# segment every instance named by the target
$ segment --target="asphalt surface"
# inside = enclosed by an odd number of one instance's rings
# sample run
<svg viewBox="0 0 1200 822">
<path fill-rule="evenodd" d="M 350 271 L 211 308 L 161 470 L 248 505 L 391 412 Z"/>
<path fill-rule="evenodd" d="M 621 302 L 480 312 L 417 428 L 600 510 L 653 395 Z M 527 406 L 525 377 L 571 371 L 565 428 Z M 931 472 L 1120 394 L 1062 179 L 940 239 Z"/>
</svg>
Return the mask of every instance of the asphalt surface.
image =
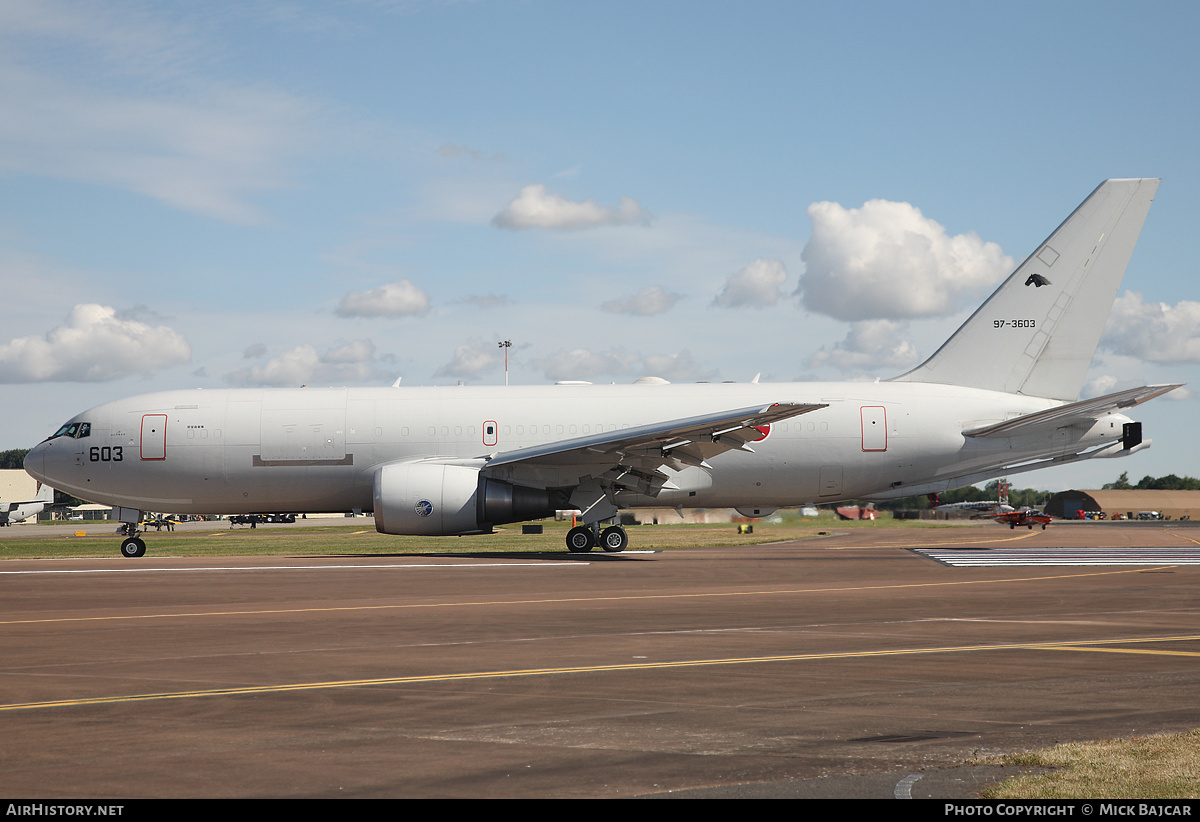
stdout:
<svg viewBox="0 0 1200 822">
<path fill-rule="evenodd" d="M 1196 547 L 1200 530 L 1160 527 L 1085 526 L 1015 531 L 992 525 L 941 530 L 863 530 L 805 542 L 650 553 L 392 556 L 384 536 L 371 557 L 172 558 L 0 561 L 0 796 L 51 798 L 228 797 L 860 797 L 967 798 L 1012 771 L 967 763 L 979 756 L 1070 741 L 1188 730 L 1200 725 L 1200 611 L 1196 565 L 952 567 L 912 551 L 933 546 L 983 554 L 995 548 Z"/>
</svg>

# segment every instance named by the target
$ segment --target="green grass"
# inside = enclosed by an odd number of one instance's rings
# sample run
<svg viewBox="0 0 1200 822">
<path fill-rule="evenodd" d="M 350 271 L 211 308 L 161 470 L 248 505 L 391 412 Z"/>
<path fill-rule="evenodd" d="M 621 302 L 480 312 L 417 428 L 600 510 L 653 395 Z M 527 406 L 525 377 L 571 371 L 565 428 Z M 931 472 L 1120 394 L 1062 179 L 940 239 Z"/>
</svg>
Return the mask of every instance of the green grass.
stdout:
<svg viewBox="0 0 1200 822">
<path fill-rule="evenodd" d="M 364 519 L 353 525 L 295 527 L 281 526 L 261 526 L 253 530 L 243 527 L 232 529 L 225 523 L 215 523 L 212 529 L 183 532 L 149 532 L 143 535 L 149 556 L 314 555 L 336 554 L 340 555 L 456 553 L 566 552 L 565 538 L 569 523 L 544 523 L 544 534 L 522 534 L 520 524 L 498 528 L 494 534 L 457 537 L 420 537 L 377 534 L 372 520 Z M 630 527 L 632 549 L 656 549 L 758 543 L 815 536 L 821 528 L 777 526 L 774 530 L 756 526 L 755 535 L 739 536 L 733 524 Z M 106 522 L 103 528 L 85 526 L 88 535 L 15 539 L 0 538 L 0 559 L 27 558 L 104 557 L 117 555 L 120 538 Z"/>
<path fill-rule="evenodd" d="M 1127 799 L 1157 799 L 1200 798 L 1200 729 L 1185 733 L 1158 735 L 1119 740 L 1064 744 L 1043 750 L 1018 753 L 990 759 L 993 763 L 1049 770 L 1015 777 L 983 791 L 981 797 L 989 799 L 1059 799 L 1082 798 Z"/>
<path fill-rule="evenodd" d="M 372 519 L 362 518 L 353 525 L 307 526 L 265 525 L 253 530 L 243 527 L 232 529 L 224 522 L 214 522 L 209 529 L 182 532 L 150 531 L 143 535 L 149 556 L 332 555 L 459 553 L 566 552 L 565 537 L 570 524 L 544 520 L 542 535 L 522 535 L 520 523 L 503 526 L 493 534 L 458 537 L 415 537 L 377 534 Z M 823 532 L 866 529 L 947 527 L 943 524 L 910 521 L 840 522 L 826 516 L 816 519 L 787 518 L 782 524 L 755 523 L 753 535 L 739 535 L 735 523 L 692 525 L 644 525 L 628 527 L 631 551 L 755 544 L 816 537 Z M 0 534 L 0 559 L 107 557 L 116 556 L 120 540 L 113 522 L 79 523 L 86 536 L 9 537 L 11 528 Z"/>
</svg>

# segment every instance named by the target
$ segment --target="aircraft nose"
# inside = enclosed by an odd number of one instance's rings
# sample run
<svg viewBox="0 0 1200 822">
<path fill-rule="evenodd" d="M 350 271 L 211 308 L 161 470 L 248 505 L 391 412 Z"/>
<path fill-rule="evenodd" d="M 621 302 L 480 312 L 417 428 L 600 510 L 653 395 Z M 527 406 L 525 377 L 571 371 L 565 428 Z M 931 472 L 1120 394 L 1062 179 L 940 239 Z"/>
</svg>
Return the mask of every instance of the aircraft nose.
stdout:
<svg viewBox="0 0 1200 822">
<path fill-rule="evenodd" d="M 24 458 L 23 465 L 25 471 L 38 480 L 45 482 L 45 454 L 48 444 L 44 442 L 34 447 Z"/>
</svg>

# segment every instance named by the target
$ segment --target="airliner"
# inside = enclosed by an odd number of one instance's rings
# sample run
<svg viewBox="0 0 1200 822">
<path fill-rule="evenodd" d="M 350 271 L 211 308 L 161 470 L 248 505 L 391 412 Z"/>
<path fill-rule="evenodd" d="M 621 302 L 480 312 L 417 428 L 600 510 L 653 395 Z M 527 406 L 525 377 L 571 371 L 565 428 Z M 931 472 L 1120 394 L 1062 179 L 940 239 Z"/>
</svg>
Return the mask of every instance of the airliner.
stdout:
<svg viewBox="0 0 1200 822">
<path fill-rule="evenodd" d="M 972 516 L 989 516 L 1010 513 L 1017 510 L 1012 506 L 997 500 L 988 500 L 986 501 L 969 501 L 950 503 L 934 504 L 934 510 L 945 512 L 973 512 Z"/>
<path fill-rule="evenodd" d="M 905 374 L 874 382 L 673 384 L 652 376 L 627 385 L 560 384 L 533 386 L 355 387 L 165 391 L 102 404 L 76 416 L 28 454 L 23 465 L 35 478 L 76 497 L 113 506 L 116 518 L 127 524 L 120 550 L 127 557 L 141 557 L 147 549 L 137 530 L 143 512 L 220 513 L 371 511 L 379 533 L 452 536 L 490 532 L 498 525 L 545 517 L 569 508 L 581 513 L 565 541 L 572 552 L 625 550 L 630 537 L 616 521 L 620 510 L 641 507 L 730 507 L 749 515 L 764 515 L 778 508 L 856 499 L 878 501 L 919 494 L 935 494 L 997 477 L 1090 459 L 1128 456 L 1149 446 L 1140 425 L 1122 412 L 1180 386 L 1151 385 L 1079 400 L 1084 379 L 1159 182 L 1156 178 L 1105 180 L 930 358 Z"/>
</svg>

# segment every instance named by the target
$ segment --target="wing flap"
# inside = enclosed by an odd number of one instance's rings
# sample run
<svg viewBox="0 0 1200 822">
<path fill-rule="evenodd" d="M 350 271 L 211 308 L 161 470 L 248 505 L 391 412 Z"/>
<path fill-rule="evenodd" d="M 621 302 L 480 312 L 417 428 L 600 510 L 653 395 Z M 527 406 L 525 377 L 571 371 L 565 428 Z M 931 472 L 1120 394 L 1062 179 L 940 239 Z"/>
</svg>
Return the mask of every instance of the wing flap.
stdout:
<svg viewBox="0 0 1200 822">
<path fill-rule="evenodd" d="M 1147 386 L 1123 391 L 1091 399 L 1066 404 L 998 423 L 963 431 L 964 436 L 976 438 L 991 438 L 1020 436 L 1079 423 L 1094 421 L 1109 414 L 1138 405 L 1182 386 L 1181 384 Z"/>
<path fill-rule="evenodd" d="M 765 426 L 828 406 L 820 403 L 773 403 L 622 429 L 495 454 L 487 461 L 486 468 L 520 465 L 528 467 L 572 467 L 582 476 L 592 475 L 618 486 L 635 488 L 653 496 L 669 484 L 666 476 L 657 470 L 662 467 L 696 466 L 708 469 L 707 459 L 729 450 L 750 450 L 748 443 L 764 436 Z"/>
</svg>

